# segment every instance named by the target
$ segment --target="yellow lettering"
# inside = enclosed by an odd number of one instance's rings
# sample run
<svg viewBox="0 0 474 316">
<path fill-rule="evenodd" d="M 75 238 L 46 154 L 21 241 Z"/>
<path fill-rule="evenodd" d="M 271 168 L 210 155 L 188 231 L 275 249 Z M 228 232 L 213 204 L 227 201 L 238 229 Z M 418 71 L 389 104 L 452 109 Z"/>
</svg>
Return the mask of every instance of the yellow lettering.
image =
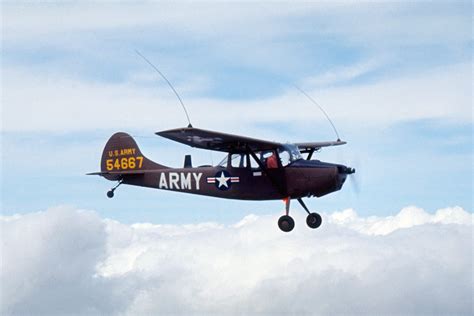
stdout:
<svg viewBox="0 0 474 316">
<path fill-rule="evenodd" d="M 113 159 L 107 159 L 106 162 L 106 169 L 109 171 L 113 169 L 113 162 L 112 164 Z"/>
<path fill-rule="evenodd" d="M 106 162 L 106 169 L 109 171 L 116 169 L 114 170 L 124 170 L 131 169 L 142 168 L 143 164 L 144 157 L 143 156 L 139 156 L 135 157 L 131 156 L 133 157 L 126 157 L 111 159 L 107 159 Z"/>
<path fill-rule="evenodd" d="M 130 169 L 134 169 L 136 168 L 136 164 L 135 159 L 134 157 L 130 157 L 128 160 L 128 165 Z"/>
<path fill-rule="evenodd" d="M 139 161 L 138 168 L 142 168 L 143 162 L 143 156 L 138 156 L 135 158 Z"/>
<path fill-rule="evenodd" d="M 121 168 L 124 169 L 128 169 L 128 159 L 126 158 L 122 158 L 121 161 Z"/>
</svg>

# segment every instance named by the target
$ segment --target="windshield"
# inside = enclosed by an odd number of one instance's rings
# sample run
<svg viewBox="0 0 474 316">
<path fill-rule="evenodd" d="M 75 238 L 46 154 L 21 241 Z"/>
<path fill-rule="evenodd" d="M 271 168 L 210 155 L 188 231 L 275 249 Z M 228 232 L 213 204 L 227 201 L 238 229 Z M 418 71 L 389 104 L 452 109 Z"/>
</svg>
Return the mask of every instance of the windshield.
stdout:
<svg viewBox="0 0 474 316">
<path fill-rule="evenodd" d="M 302 157 L 298 147 L 292 144 L 286 144 L 281 146 L 278 150 L 282 166 L 286 166 L 292 162 L 297 160 L 302 159 Z"/>
</svg>

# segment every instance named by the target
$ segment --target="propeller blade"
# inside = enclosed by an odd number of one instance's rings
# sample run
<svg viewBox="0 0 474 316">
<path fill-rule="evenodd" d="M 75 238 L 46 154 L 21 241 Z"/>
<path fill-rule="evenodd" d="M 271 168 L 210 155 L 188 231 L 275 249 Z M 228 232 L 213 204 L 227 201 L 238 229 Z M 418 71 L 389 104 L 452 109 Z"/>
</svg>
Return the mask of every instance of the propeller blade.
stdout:
<svg viewBox="0 0 474 316">
<path fill-rule="evenodd" d="M 359 195 L 360 193 L 360 188 L 359 183 L 358 176 L 354 175 L 356 174 L 351 174 L 351 180 L 350 178 L 351 186 L 356 195 Z"/>
</svg>

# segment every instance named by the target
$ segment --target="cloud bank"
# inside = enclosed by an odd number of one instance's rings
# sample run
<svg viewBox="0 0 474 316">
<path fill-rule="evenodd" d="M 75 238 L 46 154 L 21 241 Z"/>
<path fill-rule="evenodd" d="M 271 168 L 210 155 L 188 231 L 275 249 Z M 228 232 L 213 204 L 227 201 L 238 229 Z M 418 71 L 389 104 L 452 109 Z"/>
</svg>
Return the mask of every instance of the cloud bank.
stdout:
<svg viewBox="0 0 474 316">
<path fill-rule="evenodd" d="M 290 234 L 281 233 L 276 226 L 277 215 L 258 217 L 250 214 L 234 225 L 207 223 L 185 225 L 125 224 L 101 218 L 93 211 L 78 210 L 68 207 L 56 207 L 43 212 L 1 217 L 1 314 L 220 314 L 452 314 L 472 314 L 472 235 L 473 215 L 458 207 L 441 209 L 432 215 L 416 207 L 406 207 L 395 216 L 362 218 L 351 209 L 324 215 L 324 224 L 317 232 L 305 227 L 303 215 L 295 213 L 296 229 Z"/>
</svg>

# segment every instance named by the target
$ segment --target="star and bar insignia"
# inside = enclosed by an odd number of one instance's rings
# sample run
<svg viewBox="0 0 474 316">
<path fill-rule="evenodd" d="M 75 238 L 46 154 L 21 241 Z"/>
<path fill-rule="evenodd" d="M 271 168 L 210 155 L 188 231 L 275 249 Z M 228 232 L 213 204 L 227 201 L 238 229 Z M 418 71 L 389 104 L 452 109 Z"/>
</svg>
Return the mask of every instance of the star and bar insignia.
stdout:
<svg viewBox="0 0 474 316">
<path fill-rule="evenodd" d="M 220 190 L 229 190 L 231 187 L 232 183 L 239 183 L 241 178 L 237 177 L 232 177 L 228 171 L 222 170 L 215 175 L 215 177 L 207 177 L 207 183 L 211 184 L 215 184 L 216 188 Z"/>
</svg>

